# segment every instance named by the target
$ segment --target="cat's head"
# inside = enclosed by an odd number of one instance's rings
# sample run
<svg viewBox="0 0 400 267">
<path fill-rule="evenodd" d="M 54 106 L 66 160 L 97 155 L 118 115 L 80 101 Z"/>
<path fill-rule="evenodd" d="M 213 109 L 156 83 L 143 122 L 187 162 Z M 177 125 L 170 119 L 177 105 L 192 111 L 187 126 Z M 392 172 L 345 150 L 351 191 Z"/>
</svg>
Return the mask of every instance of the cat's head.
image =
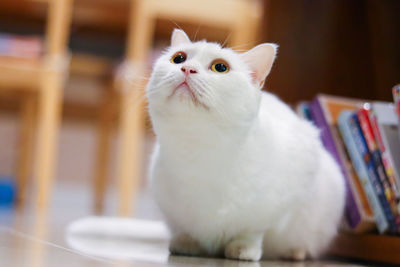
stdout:
<svg viewBox="0 0 400 267">
<path fill-rule="evenodd" d="M 163 114 L 163 116 L 193 116 L 197 114 L 214 116 L 222 120 L 227 119 L 232 119 L 236 120 L 247 119 L 257 113 L 260 99 L 260 91 L 265 79 L 269 73 L 276 55 L 277 45 L 264 43 L 244 53 L 238 53 L 228 48 L 222 48 L 219 44 L 202 41 L 196 42 L 191 42 L 187 35 L 181 30 L 175 29 L 171 38 L 171 45 L 163 55 L 156 61 L 150 81 L 147 87 L 148 100 L 151 113 Z"/>
</svg>

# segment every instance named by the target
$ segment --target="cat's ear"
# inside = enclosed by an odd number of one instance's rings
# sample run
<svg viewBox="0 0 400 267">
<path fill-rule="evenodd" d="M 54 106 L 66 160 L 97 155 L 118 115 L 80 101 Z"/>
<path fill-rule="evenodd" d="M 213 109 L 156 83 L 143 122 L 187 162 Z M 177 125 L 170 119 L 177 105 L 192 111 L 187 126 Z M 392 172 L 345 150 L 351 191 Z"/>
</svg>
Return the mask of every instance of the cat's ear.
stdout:
<svg viewBox="0 0 400 267">
<path fill-rule="evenodd" d="M 271 69 L 276 56 L 278 45 L 270 43 L 263 43 L 240 55 L 243 61 L 248 64 L 252 72 L 252 76 L 254 83 L 262 87 L 266 78 L 269 73 Z"/>
<path fill-rule="evenodd" d="M 191 42 L 189 38 L 186 33 L 182 30 L 178 29 L 174 29 L 171 38 L 171 46 L 174 46 L 182 44 L 189 43 Z"/>
</svg>

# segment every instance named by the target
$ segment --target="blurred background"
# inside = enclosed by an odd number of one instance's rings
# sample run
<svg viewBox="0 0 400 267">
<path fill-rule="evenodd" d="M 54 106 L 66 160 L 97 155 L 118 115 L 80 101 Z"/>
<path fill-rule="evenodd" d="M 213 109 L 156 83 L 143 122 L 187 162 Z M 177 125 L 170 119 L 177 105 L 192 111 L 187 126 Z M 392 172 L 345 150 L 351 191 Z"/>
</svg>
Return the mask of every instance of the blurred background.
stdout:
<svg viewBox="0 0 400 267">
<path fill-rule="evenodd" d="M 76 183 L 87 189 L 87 194 L 95 197 L 97 212 L 102 210 L 102 199 L 109 180 L 113 183 L 119 177 L 136 177 L 136 182 L 120 183 L 120 193 L 127 187 L 136 188 L 145 181 L 146 165 L 153 138 L 151 127 L 145 114 L 138 111 L 142 104 L 134 104 L 132 108 L 121 109 L 126 103 L 117 95 L 124 95 L 117 88 L 127 86 L 118 81 L 118 75 L 130 69 L 139 77 L 146 77 L 156 56 L 167 46 L 173 28 L 182 27 L 193 40 L 206 39 L 232 45 L 230 41 L 235 38 L 235 48 L 241 49 L 248 48 L 262 42 L 271 42 L 279 44 L 278 58 L 264 88 L 274 93 L 290 104 L 303 100 L 310 100 L 318 93 L 377 100 L 392 100 L 391 89 L 400 79 L 400 24 L 397 17 L 400 12 L 400 1 L 394 0 L 313 0 L 215 1 L 203 1 L 202 6 L 213 18 L 205 16 L 185 16 L 184 1 L 178 1 L 162 14 L 158 16 L 151 13 L 152 1 L 106 0 L 75 0 L 54 9 L 57 15 L 48 15 L 53 1 L 0 0 L 0 71 L 14 64 L 18 67 L 30 66 L 42 61 L 43 55 L 49 55 L 47 59 L 65 56 L 68 67 L 62 75 L 61 95 L 58 104 L 61 111 L 59 121 L 52 126 L 45 126 L 46 119 L 36 119 L 30 115 L 43 108 L 33 89 L 25 90 L 23 80 L 30 78 L 29 74 L 16 74 L 16 79 L 2 83 L 4 88 L 18 88 L 18 90 L 0 90 L 0 176 L 7 179 L 13 179 L 23 184 L 27 195 L 31 194 L 31 185 L 35 179 L 62 181 Z M 227 6 L 243 2 L 253 19 L 243 23 L 245 9 L 237 9 L 238 14 L 222 15 L 232 9 L 220 10 L 217 1 Z M 32 131 L 46 131 L 46 127 L 52 127 L 51 136 L 43 139 L 53 141 L 54 145 L 35 144 L 37 137 L 32 137 Z M 48 52 L 50 38 L 61 39 L 58 50 Z M 39 155 L 32 151 L 45 154 L 43 162 L 37 164 L 36 170 L 29 165 Z M 139 72 L 128 66 L 133 62 L 141 62 L 144 70 Z M 140 95 L 134 95 L 126 98 L 140 102 L 144 102 Z M 39 187 L 39 191 L 47 192 L 50 186 Z M 243 33 L 252 32 L 234 38 L 235 31 Z M 134 194 L 134 190 L 129 189 L 125 194 Z M 127 149 L 118 149 L 122 142 Z M 49 171 L 40 172 L 44 165 Z M 138 157 L 140 163 L 131 163 Z M 124 118 L 130 118 L 131 122 L 124 122 Z M 3 76 L 13 76 L 6 71 Z M 131 208 L 125 206 L 125 211 L 129 212 Z M 42 81 L 40 86 L 50 81 Z M 150 24 L 149 15 L 153 14 Z M 140 82 L 132 83 L 137 86 Z"/>
<path fill-rule="evenodd" d="M 392 101 L 392 87 L 400 82 L 400 1 L 394 0 L 132 0 L 0 0 L 0 207 L 0 226 L 5 225 L 26 233 L 31 232 L 34 237 L 65 247 L 64 228 L 71 220 L 90 214 L 122 215 L 148 219 L 161 219 L 160 214 L 152 201 L 147 188 L 147 167 L 154 142 L 154 136 L 146 111 L 146 100 L 143 92 L 155 58 L 169 45 L 170 34 L 174 28 L 182 28 L 194 40 L 205 39 L 218 42 L 238 50 L 244 50 L 263 42 L 273 42 L 279 45 L 278 57 L 263 89 L 272 92 L 293 106 L 300 101 L 311 100 L 319 93 L 370 100 Z M 19 235 L 11 235 L 1 227 L 0 235 L 7 237 L 1 255 L 15 255 L 15 262 L 26 259 L 19 253 L 25 248 L 32 252 L 33 266 L 43 266 L 43 256 L 39 248 L 32 249 L 17 242 Z M 52 210 L 49 222 L 43 212 L 33 220 L 31 209 Z M 60 261 L 57 253 L 48 253 L 49 267 Z M 400 245 L 398 238 L 394 238 L 390 247 L 395 251 Z M 168 258 L 166 242 L 161 254 Z"/>
</svg>

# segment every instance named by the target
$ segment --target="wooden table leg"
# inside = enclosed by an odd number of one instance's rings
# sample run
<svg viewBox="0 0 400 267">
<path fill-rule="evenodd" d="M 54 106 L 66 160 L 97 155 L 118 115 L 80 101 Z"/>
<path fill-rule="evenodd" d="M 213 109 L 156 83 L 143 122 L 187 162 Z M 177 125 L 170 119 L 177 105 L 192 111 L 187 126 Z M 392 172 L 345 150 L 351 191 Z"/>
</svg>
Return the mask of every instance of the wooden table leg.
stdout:
<svg viewBox="0 0 400 267">
<path fill-rule="evenodd" d="M 110 164 L 110 143 L 113 130 L 115 114 L 115 101 L 116 96 L 114 91 L 110 89 L 105 92 L 103 96 L 103 100 L 100 109 L 99 119 L 97 127 L 98 131 L 97 148 L 95 166 L 95 173 L 93 182 L 94 184 L 94 209 L 96 213 L 102 213 L 104 209 L 104 202 L 106 189 L 107 177 L 109 172 Z"/>
<path fill-rule="evenodd" d="M 56 155 L 58 128 L 59 128 L 62 102 L 62 90 L 64 80 L 63 73 L 59 72 L 52 72 L 50 71 L 44 74 L 42 86 L 39 92 L 38 119 L 37 129 L 38 129 L 37 135 L 34 172 L 34 178 L 37 185 L 37 201 L 39 209 L 46 209 L 49 204 L 50 194 L 56 161 Z"/>
</svg>

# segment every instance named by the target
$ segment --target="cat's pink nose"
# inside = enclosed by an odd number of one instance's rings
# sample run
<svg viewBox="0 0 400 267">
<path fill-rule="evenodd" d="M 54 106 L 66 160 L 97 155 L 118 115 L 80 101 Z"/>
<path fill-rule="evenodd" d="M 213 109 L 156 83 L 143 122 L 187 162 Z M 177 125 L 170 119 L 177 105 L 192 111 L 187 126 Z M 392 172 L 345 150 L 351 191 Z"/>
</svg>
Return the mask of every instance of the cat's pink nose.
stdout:
<svg viewBox="0 0 400 267">
<path fill-rule="evenodd" d="M 191 67 L 181 67 L 181 71 L 183 72 L 187 75 L 197 73 L 197 70 L 195 68 Z"/>
</svg>

